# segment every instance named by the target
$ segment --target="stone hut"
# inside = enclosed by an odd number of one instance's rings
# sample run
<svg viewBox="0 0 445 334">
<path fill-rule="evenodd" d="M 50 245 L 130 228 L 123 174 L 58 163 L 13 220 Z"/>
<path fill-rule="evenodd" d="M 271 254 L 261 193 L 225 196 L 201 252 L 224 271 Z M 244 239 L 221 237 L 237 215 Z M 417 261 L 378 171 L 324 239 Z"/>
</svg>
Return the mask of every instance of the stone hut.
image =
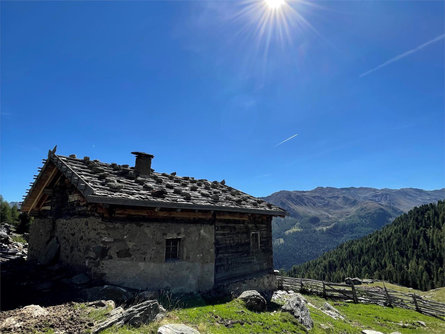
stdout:
<svg viewBox="0 0 445 334">
<path fill-rule="evenodd" d="M 54 148 L 48 156 L 23 201 L 21 209 L 34 217 L 30 232 L 28 260 L 46 264 L 58 261 L 75 269 L 86 271 L 95 278 L 100 278 L 109 283 L 137 289 L 170 289 L 174 291 L 205 291 L 239 281 L 260 283 L 271 279 L 273 264 L 271 220 L 273 216 L 285 216 L 284 210 L 226 185 L 224 180 L 220 182 L 156 172 L 151 168 L 152 155 L 140 152 L 133 152 L 136 156 L 135 166 L 105 163 L 85 157 L 79 160 L 75 155 L 65 156 L 57 155 Z"/>
</svg>

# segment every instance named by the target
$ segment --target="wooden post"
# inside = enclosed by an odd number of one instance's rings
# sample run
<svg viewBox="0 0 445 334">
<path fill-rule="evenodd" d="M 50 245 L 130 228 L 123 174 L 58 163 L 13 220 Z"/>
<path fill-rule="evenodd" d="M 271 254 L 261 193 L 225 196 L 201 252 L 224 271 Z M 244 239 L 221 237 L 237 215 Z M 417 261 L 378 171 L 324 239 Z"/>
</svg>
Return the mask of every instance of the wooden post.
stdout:
<svg viewBox="0 0 445 334">
<path fill-rule="evenodd" d="M 412 294 L 412 296 L 414 303 L 416 311 L 421 313 L 421 311 L 419 307 L 417 302 L 417 298 L 416 294 Z"/>
<path fill-rule="evenodd" d="M 385 289 L 385 294 L 387 302 L 387 304 L 389 307 L 393 307 L 390 296 L 383 280 L 384 291 Z"/>
<path fill-rule="evenodd" d="M 323 297 L 326 298 L 326 290 L 325 283 L 326 282 L 322 281 L 323 289 Z"/>
<path fill-rule="evenodd" d="M 354 303 L 358 303 L 358 300 L 354 284 L 352 282 L 351 286 L 353 295 L 353 299 Z"/>
<path fill-rule="evenodd" d="M 303 289 L 303 280 L 301 276 L 300 281 L 300 291 L 304 290 Z"/>
</svg>

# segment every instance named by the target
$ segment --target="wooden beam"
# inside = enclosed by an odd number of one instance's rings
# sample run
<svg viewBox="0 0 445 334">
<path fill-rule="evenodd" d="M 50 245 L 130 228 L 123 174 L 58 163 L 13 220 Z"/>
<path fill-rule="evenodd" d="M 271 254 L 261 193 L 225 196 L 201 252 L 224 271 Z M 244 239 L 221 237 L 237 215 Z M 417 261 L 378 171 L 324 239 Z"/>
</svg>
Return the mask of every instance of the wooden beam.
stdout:
<svg viewBox="0 0 445 334">
<path fill-rule="evenodd" d="M 249 214 L 240 213 L 220 212 L 216 212 L 216 219 L 225 220 L 243 220 L 247 221 L 250 219 Z"/>
<path fill-rule="evenodd" d="M 116 217 L 134 216 L 154 218 L 164 218 L 169 217 L 173 218 L 204 219 L 211 219 L 211 212 L 195 212 L 179 211 L 181 212 L 173 211 L 161 211 L 146 209 L 121 208 L 116 208 L 114 215 Z"/>
<path fill-rule="evenodd" d="M 37 203 L 37 205 L 35 205 L 36 210 L 40 211 L 43 206 L 43 205 L 46 201 L 48 198 L 48 194 L 44 191 L 41 197 Z M 49 189 L 45 189 L 43 190 L 47 190 Z"/>
<path fill-rule="evenodd" d="M 22 204 L 21 211 L 28 212 L 28 213 L 33 209 L 43 192 L 46 187 L 58 171 L 58 170 L 54 164 L 48 164 L 46 168 L 41 172 L 41 176 L 37 179 L 32 190 L 32 193 L 29 194 L 26 201 Z"/>
</svg>

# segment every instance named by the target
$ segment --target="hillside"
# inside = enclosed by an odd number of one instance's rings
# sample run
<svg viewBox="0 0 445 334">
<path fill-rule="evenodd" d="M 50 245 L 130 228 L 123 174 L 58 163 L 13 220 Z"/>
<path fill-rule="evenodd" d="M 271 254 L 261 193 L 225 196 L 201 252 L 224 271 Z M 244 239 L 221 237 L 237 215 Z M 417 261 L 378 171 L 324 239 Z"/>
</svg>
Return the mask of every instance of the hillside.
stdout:
<svg viewBox="0 0 445 334">
<path fill-rule="evenodd" d="M 280 308 L 284 301 L 269 302 L 266 311 L 256 312 L 250 310 L 239 300 L 204 300 L 200 295 L 189 295 L 179 299 L 171 296 L 162 302 L 168 311 L 164 317 L 139 327 L 128 325 L 121 327 L 113 326 L 99 333 L 106 334 L 118 334 L 161 333 L 157 330 L 163 325 L 180 323 L 186 325 L 200 333 L 228 334 L 235 333 L 257 334 L 286 333 L 337 334 L 352 333 L 381 333 L 429 333 L 434 334 L 445 333 L 445 321 L 412 310 L 395 307 L 394 308 L 365 304 L 355 304 L 343 301 L 328 300 L 312 295 L 304 295 L 310 315 L 313 321 L 313 328 L 307 331 L 291 313 L 283 312 Z M 26 313 L 25 308 L 8 311 L 0 313 L 0 330 L 3 324 L 5 331 L 11 328 L 10 324 L 20 318 L 21 332 L 34 333 L 80 332 L 87 333 L 91 332 L 91 324 L 98 323 L 111 317 L 118 309 L 114 308 L 114 303 L 110 301 L 101 301 L 94 303 L 70 303 L 42 308 L 34 304 Z M 38 316 L 33 316 L 30 310 L 38 311 Z"/>
<path fill-rule="evenodd" d="M 293 267 L 290 271 L 290 275 L 300 277 L 308 277 L 322 280 L 335 281 L 341 281 L 348 276 L 352 277 L 356 276 L 366 278 L 384 279 L 399 284 L 417 289 L 426 290 L 445 286 L 445 201 L 440 201 L 436 204 L 430 204 L 415 208 L 395 219 L 393 223 L 380 230 L 358 240 L 347 242 L 317 259 L 301 265 Z"/>
<path fill-rule="evenodd" d="M 309 304 L 308 308 L 315 325 L 309 332 L 297 322 L 291 315 L 280 311 L 276 304 L 270 303 L 266 312 L 251 312 L 237 300 L 215 303 L 207 303 L 202 300 L 194 300 L 187 305 L 183 304 L 173 310 L 160 322 L 136 328 L 128 326 L 118 329 L 113 327 L 103 332 L 105 334 L 121 334 L 154 333 L 160 325 L 171 323 L 183 323 L 197 330 L 201 333 L 227 334 L 236 333 L 257 334 L 282 333 L 303 333 L 324 334 L 365 333 L 364 330 L 374 330 L 383 333 L 445 333 L 445 321 L 410 310 L 398 308 L 389 308 L 375 305 L 355 304 L 343 302 L 328 301 L 341 315 L 344 319 L 335 319 L 322 312 L 327 303 L 325 299 L 309 295 L 304 295 Z"/>
<path fill-rule="evenodd" d="M 281 191 L 264 198 L 266 200 L 285 209 L 290 217 L 282 218 L 275 218 L 273 222 L 274 254 L 275 267 L 289 269 L 292 265 L 299 264 L 314 259 L 344 242 L 362 237 L 379 229 L 392 221 L 398 216 L 416 206 L 445 199 L 445 189 L 430 191 L 412 188 L 398 189 L 352 188 L 324 188 L 320 187 L 310 191 Z"/>
</svg>

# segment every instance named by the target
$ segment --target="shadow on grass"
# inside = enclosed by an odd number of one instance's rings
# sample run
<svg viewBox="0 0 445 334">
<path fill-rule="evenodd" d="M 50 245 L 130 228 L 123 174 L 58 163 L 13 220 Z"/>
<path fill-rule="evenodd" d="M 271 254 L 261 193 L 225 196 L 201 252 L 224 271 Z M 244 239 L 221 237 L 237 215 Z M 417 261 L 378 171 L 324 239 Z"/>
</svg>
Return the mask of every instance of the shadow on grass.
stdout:
<svg viewBox="0 0 445 334">
<path fill-rule="evenodd" d="M 200 294 L 198 293 L 173 293 L 169 290 L 162 290 L 159 294 L 158 301 L 166 310 L 171 311 L 177 309 L 181 309 L 192 308 L 210 305 L 214 305 L 227 303 L 233 299 L 230 295 L 215 295 L 211 293 Z"/>
<path fill-rule="evenodd" d="M 40 266 L 27 262 L 23 259 L 15 259 L 1 263 L 1 302 L 0 306 L 2 311 L 9 310 L 32 304 L 40 305 L 44 307 L 58 305 L 74 301 L 82 301 L 81 290 L 68 285 L 65 280 L 72 276 L 71 272 L 60 266 L 46 267 Z"/>
</svg>

